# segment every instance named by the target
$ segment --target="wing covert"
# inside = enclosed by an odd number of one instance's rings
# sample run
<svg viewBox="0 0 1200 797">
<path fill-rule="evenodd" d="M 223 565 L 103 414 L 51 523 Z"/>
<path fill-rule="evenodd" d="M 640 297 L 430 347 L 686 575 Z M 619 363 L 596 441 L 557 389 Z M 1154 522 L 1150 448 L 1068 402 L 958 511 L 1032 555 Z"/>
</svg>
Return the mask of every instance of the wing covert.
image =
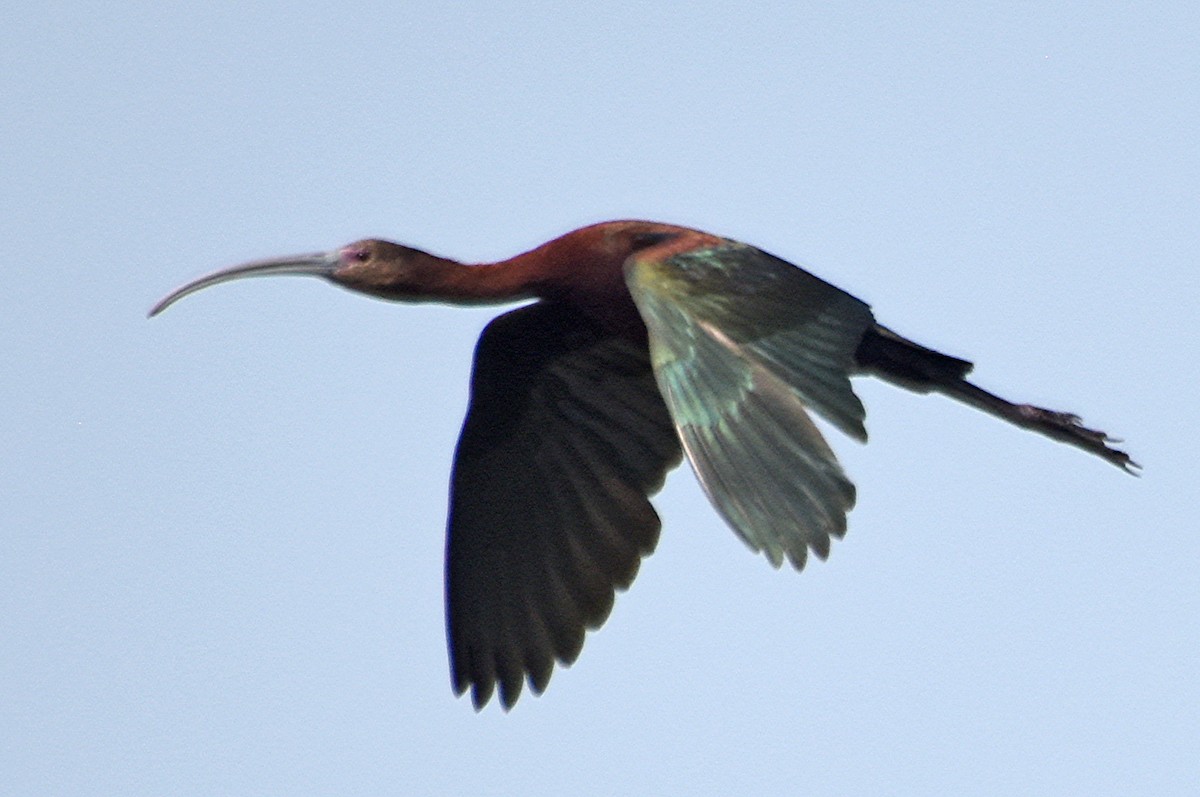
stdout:
<svg viewBox="0 0 1200 797">
<path fill-rule="evenodd" d="M 807 411 L 811 409 L 851 436 L 865 441 L 864 410 L 850 384 L 856 346 L 874 322 L 867 304 L 792 265 L 751 246 L 730 242 L 654 260 L 653 251 L 626 264 L 627 283 L 648 329 L 653 369 L 693 468 L 712 503 L 745 542 L 778 566 L 785 557 L 799 570 L 810 548 L 823 559 L 829 552 L 830 537 L 844 535 L 846 512 L 854 505 L 855 491 Z"/>
</svg>

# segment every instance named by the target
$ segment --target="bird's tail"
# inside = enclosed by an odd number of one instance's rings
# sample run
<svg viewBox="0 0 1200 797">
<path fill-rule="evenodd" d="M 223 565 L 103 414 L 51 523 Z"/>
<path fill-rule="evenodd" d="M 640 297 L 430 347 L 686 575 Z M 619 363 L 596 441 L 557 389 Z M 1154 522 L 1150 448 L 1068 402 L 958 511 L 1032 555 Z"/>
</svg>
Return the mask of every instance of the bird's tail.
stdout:
<svg viewBox="0 0 1200 797">
<path fill-rule="evenodd" d="M 1102 432 L 1084 427 L 1077 415 L 1045 409 L 1027 404 L 1014 404 L 974 385 L 965 378 L 973 366 L 970 362 L 943 354 L 913 342 L 878 324 L 866 332 L 856 351 L 857 363 L 862 370 L 916 392 L 939 392 L 1013 424 L 1074 446 L 1098 456 L 1128 472 L 1135 473 L 1139 467 L 1126 452 L 1113 448 L 1108 443 L 1120 442 Z"/>
</svg>

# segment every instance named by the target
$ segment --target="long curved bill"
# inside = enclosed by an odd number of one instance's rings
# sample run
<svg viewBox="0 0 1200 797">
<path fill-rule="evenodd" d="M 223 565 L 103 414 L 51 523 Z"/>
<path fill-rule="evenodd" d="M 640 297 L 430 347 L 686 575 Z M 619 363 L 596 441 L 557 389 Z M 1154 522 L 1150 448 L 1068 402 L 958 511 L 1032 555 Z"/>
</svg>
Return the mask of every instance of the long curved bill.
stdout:
<svg viewBox="0 0 1200 797">
<path fill-rule="evenodd" d="M 246 277 L 278 275 L 304 275 L 330 277 L 341 263 L 340 251 L 335 251 L 253 261 L 217 271 L 185 284 L 162 299 L 149 311 L 148 317 L 155 316 L 180 299 L 188 295 L 217 284 Z"/>
</svg>

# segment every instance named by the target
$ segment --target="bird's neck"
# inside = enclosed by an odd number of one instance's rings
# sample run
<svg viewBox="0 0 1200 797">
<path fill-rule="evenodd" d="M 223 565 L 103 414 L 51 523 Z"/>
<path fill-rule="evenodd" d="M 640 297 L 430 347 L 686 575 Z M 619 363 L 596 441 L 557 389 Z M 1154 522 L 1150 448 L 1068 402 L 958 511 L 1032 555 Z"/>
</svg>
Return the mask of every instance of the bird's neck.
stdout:
<svg viewBox="0 0 1200 797">
<path fill-rule="evenodd" d="M 454 303 L 496 303 L 531 298 L 551 298 L 561 293 L 558 285 L 580 258 L 563 240 L 556 240 L 502 261 L 469 264 L 430 255 L 427 274 L 432 274 L 430 294 Z"/>
<path fill-rule="evenodd" d="M 611 256 L 588 237 L 577 233 L 566 235 L 508 259 L 491 263 L 467 264 L 431 255 L 419 268 L 421 291 L 414 298 L 458 304 L 495 304 L 531 298 L 547 299 L 567 302 L 602 324 L 617 328 L 641 325 L 626 286 L 619 256 Z"/>
<path fill-rule="evenodd" d="M 520 285 L 526 296 L 563 302 L 614 332 L 639 331 L 641 322 L 626 286 L 622 265 L 625 254 L 611 251 L 605 244 L 602 228 L 598 226 L 567 234 L 507 260 L 473 268 L 494 269 L 499 273 L 495 281 L 509 286 Z"/>
<path fill-rule="evenodd" d="M 499 304 L 538 296 L 534 272 L 530 265 L 516 259 L 492 263 L 469 264 L 428 254 L 428 260 L 420 266 L 421 277 L 419 294 L 408 298 L 459 304 Z"/>
</svg>

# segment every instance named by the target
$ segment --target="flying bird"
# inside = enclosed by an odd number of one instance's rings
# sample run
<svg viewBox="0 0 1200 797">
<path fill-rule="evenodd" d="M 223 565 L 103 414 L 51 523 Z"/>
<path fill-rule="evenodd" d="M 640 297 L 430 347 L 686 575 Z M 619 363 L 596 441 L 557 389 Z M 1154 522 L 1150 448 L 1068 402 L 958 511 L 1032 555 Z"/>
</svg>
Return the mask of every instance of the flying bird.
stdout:
<svg viewBox="0 0 1200 797">
<path fill-rule="evenodd" d="M 713 506 L 742 540 L 778 568 L 785 559 L 799 571 L 810 552 L 824 560 L 833 537 L 843 537 L 856 492 L 812 418 L 816 414 L 852 438 L 866 442 L 863 407 L 849 378 L 867 374 L 919 393 L 941 393 L 1004 420 L 1089 452 L 1131 473 L 1138 467 L 1106 434 L 1084 427 L 1076 415 L 1006 401 L 966 380 L 973 363 L 922 346 L 877 323 L 868 304 L 778 257 L 745 243 L 674 225 L 641 221 L 611 221 L 581 228 L 504 261 L 470 265 L 384 240 L 363 240 L 329 252 L 249 262 L 213 273 L 180 287 L 150 310 L 153 317 L 183 296 L 230 279 L 275 274 L 313 275 L 360 293 L 394 301 L 475 304 L 536 300 L 489 322 L 475 351 L 469 402 L 451 477 L 445 572 L 447 634 L 455 694 L 470 690 L 477 710 L 490 700 L 496 688 L 506 710 L 518 699 L 525 681 L 537 695 L 546 688 L 556 661 L 569 666 L 579 655 L 587 629 L 598 629 L 657 541 L 661 523 L 648 498 L 661 489 L 666 473 L 686 457 Z"/>
</svg>

